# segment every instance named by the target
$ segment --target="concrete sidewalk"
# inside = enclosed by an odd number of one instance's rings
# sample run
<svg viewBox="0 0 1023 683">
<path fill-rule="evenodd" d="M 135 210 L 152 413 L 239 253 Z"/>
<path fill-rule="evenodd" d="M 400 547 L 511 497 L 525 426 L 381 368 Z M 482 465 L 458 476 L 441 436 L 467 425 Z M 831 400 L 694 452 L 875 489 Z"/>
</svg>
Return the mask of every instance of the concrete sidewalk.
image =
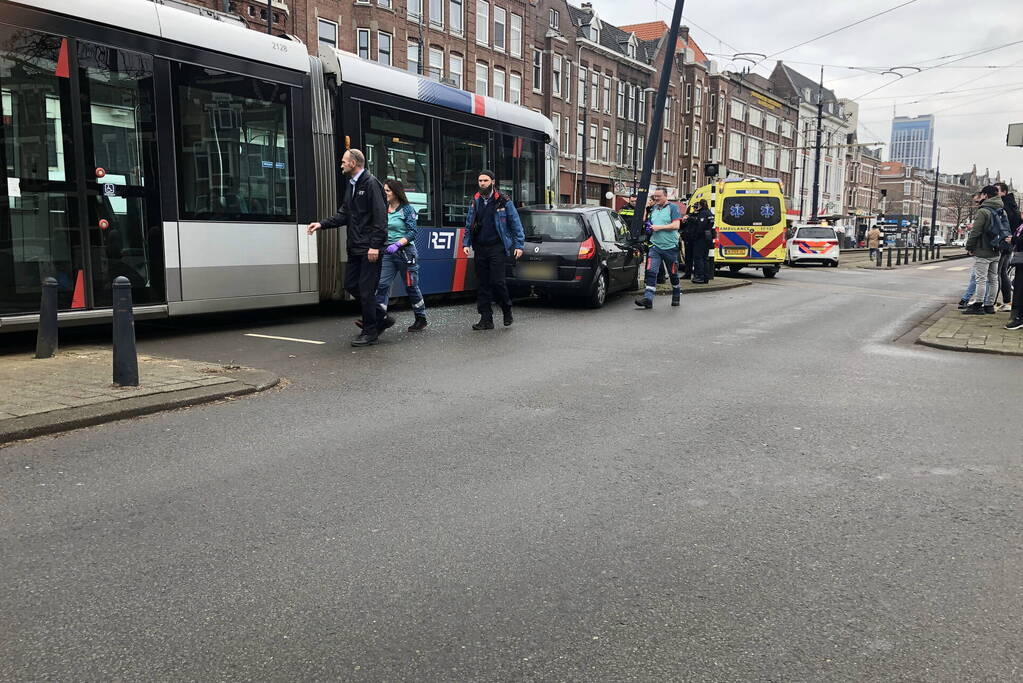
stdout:
<svg viewBox="0 0 1023 683">
<path fill-rule="evenodd" d="M 991 315 L 963 315 L 954 304 L 949 304 L 929 320 L 929 325 L 919 337 L 917 343 L 927 346 L 941 349 L 1018 356 L 1023 356 L 1023 330 L 1010 331 L 1003 328 L 1011 316 L 1008 312 Z"/>
<path fill-rule="evenodd" d="M 256 392 L 275 386 L 281 380 L 278 376 L 262 370 L 145 356 L 139 356 L 140 387 L 121 387 L 112 385 L 112 352 L 108 349 L 88 347 L 62 350 L 53 358 L 39 360 L 27 355 L 0 356 L 0 443 L 23 439 Z"/>
</svg>

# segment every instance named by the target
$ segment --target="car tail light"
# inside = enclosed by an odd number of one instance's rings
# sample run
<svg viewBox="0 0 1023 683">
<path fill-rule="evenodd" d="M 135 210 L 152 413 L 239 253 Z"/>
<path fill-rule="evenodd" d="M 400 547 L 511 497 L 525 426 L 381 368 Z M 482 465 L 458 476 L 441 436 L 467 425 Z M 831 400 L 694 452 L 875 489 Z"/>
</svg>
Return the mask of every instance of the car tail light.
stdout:
<svg viewBox="0 0 1023 683">
<path fill-rule="evenodd" d="M 592 236 L 580 244 L 577 256 L 578 260 L 588 260 L 593 258 L 596 254 L 596 244 L 594 239 Z"/>
</svg>

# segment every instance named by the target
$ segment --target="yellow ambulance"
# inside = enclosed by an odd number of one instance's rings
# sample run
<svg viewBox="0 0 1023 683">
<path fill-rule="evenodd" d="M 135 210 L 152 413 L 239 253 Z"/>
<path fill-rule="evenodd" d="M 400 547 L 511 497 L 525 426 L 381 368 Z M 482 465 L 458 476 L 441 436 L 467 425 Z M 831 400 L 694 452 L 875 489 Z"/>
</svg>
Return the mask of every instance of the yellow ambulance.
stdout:
<svg viewBox="0 0 1023 683">
<path fill-rule="evenodd" d="M 729 178 L 701 187 L 690 198 L 690 206 L 703 199 L 714 214 L 716 234 L 711 255 L 715 268 L 727 266 L 733 273 L 745 268 L 761 269 L 765 277 L 772 278 L 778 273 L 785 258 L 786 209 L 780 180 L 771 178 Z"/>
</svg>

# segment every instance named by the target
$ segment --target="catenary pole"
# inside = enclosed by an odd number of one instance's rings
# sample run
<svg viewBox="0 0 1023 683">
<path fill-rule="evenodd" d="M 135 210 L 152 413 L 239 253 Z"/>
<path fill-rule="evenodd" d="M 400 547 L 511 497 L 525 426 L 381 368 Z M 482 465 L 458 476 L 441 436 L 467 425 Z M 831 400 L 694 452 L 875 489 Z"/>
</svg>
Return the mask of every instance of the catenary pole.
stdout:
<svg viewBox="0 0 1023 683">
<path fill-rule="evenodd" d="M 641 235 L 646 215 L 646 204 L 652 177 L 653 164 L 659 147 L 660 132 L 663 127 L 664 109 L 673 69 L 683 8 L 685 4 L 684 0 L 676 0 L 672 21 L 664 47 L 665 51 L 659 86 L 649 132 L 636 208 L 630 233 L 635 239 Z"/>
<path fill-rule="evenodd" d="M 267 0 L 267 33 L 272 35 L 272 23 L 273 19 L 272 4 L 272 0 Z"/>
<path fill-rule="evenodd" d="M 815 225 L 819 220 L 819 189 L 822 135 L 823 95 L 823 67 L 821 67 L 820 80 L 817 99 L 817 124 L 813 187 L 812 207 L 812 211 L 809 222 Z"/>
<path fill-rule="evenodd" d="M 939 147 L 935 172 L 934 192 L 933 196 L 931 218 L 930 240 L 929 242 L 931 247 L 934 247 L 935 239 L 938 199 L 938 185 L 940 170 L 940 149 Z"/>
<path fill-rule="evenodd" d="M 580 196 L 579 204 L 586 204 L 586 198 L 587 176 L 588 158 L 588 144 L 587 146 L 589 119 L 588 115 L 589 107 L 588 99 L 589 93 L 589 83 L 583 82 L 583 95 L 581 102 L 583 109 L 583 124 L 582 139 L 581 162 Z"/>
</svg>

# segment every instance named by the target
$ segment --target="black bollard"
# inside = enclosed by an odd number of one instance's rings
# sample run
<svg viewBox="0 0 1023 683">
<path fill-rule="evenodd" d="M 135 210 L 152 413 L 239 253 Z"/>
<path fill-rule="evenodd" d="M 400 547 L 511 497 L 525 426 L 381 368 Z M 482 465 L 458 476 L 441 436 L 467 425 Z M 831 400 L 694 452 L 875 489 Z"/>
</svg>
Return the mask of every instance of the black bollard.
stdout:
<svg viewBox="0 0 1023 683">
<path fill-rule="evenodd" d="M 896 255 L 896 266 L 901 266 L 902 264 L 902 249 L 898 247 L 897 246 Z"/>
<path fill-rule="evenodd" d="M 57 293 L 58 284 L 54 277 L 46 277 L 42 284 L 42 289 L 39 321 L 37 331 L 37 342 L 35 358 L 40 359 L 50 358 L 54 356 L 58 348 Z"/>
<path fill-rule="evenodd" d="M 139 386 L 139 377 L 133 314 L 131 283 L 125 276 L 119 276 L 114 280 L 113 287 L 113 383 L 119 386 Z"/>
<path fill-rule="evenodd" d="M 887 249 L 887 267 L 890 268 L 892 267 L 892 248 L 889 246 Z"/>
<path fill-rule="evenodd" d="M 882 263 L 882 250 L 879 244 L 876 253 L 876 267 L 881 267 Z"/>
<path fill-rule="evenodd" d="M 936 246 L 936 259 L 940 260 L 941 256 L 940 251 L 941 253 L 941 246 L 940 244 Z"/>
</svg>

